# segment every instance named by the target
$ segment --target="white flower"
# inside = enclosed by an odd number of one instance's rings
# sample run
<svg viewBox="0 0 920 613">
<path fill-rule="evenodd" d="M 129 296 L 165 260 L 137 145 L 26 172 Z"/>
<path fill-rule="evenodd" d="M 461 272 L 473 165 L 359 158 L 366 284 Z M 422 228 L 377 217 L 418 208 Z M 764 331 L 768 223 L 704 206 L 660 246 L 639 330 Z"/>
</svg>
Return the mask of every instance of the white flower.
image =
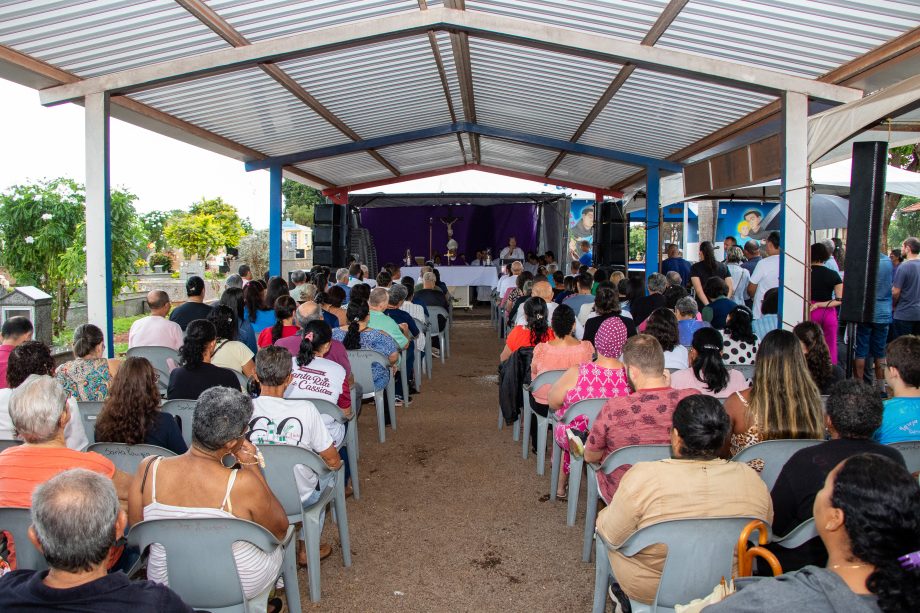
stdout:
<svg viewBox="0 0 920 613">
<path fill-rule="evenodd" d="M 32 236 L 28 236 L 24 239 L 27 244 L 32 244 L 34 243 L 34 239 Z"/>
<path fill-rule="evenodd" d="M 48 221 L 52 219 L 53 219 L 53 215 L 49 213 L 46 213 L 41 216 L 41 220 Z"/>
<path fill-rule="evenodd" d="M 56 186 L 55 191 L 61 198 L 65 198 L 71 195 L 72 191 L 71 192 L 70 186 L 64 183 L 60 183 Z"/>
</svg>

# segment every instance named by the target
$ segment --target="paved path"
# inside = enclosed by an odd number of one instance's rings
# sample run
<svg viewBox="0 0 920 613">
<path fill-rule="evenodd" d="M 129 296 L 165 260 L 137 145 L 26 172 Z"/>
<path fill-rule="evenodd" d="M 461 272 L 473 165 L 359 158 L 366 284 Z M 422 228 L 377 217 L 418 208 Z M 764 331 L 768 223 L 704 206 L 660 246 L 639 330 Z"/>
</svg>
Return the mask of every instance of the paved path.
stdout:
<svg viewBox="0 0 920 613">
<path fill-rule="evenodd" d="M 378 444 L 373 407 L 366 404 L 360 421 L 362 500 L 348 500 L 354 566 L 344 569 L 337 541 L 333 554 L 322 563 L 323 601 L 313 606 L 304 595 L 304 610 L 381 611 L 590 611 L 594 565 L 580 562 L 584 506 L 582 502 L 575 527 L 565 527 L 565 503 L 540 501 L 549 491 L 549 470 L 544 478 L 536 476 L 534 457 L 522 460 L 520 443 L 512 443 L 510 428 L 497 431 L 497 361 L 502 345 L 487 320 L 458 317 L 452 335 L 452 358 L 443 366 L 436 360 L 433 380 L 425 380 L 411 407 L 398 410 L 398 432 L 387 432 L 387 443 Z M 328 521 L 324 537 L 334 539 L 334 528 Z M 302 573 L 301 587 L 306 592 L 306 579 Z"/>
</svg>

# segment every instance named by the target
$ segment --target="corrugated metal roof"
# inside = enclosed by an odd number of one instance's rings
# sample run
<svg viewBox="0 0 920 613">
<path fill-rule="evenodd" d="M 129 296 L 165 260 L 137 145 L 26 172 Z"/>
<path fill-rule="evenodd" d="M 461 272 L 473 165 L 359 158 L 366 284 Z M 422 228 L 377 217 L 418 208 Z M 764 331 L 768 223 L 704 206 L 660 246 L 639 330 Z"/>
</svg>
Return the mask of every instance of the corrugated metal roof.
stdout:
<svg viewBox="0 0 920 613">
<path fill-rule="evenodd" d="M 396 13 L 418 11 L 417 0 L 209 0 L 207 4 L 252 42 L 289 35 L 307 31 L 386 16 Z"/>
<path fill-rule="evenodd" d="M 349 185 L 393 177 L 394 176 L 367 152 L 357 152 L 349 154 L 299 164 L 295 167 L 330 181 L 337 185 Z"/>
<path fill-rule="evenodd" d="M 402 173 L 415 173 L 441 167 L 462 165 L 464 161 L 456 136 L 450 135 L 416 142 L 406 143 L 385 147 L 378 150 L 389 161 L 398 167 Z"/>
<path fill-rule="evenodd" d="M 450 123 L 451 119 L 428 38 L 419 36 L 309 57 L 304 59 L 279 64 L 290 76 L 365 139 Z"/>
<path fill-rule="evenodd" d="M 920 0 L 690 0 L 660 39 L 659 46 L 814 78 L 920 25 Z M 8 0 L 0 3 L 0 44 L 86 78 L 230 47 L 219 36 L 173 0 Z M 448 96 L 459 120 L 465 119 L 460 80 L 449 34 L 436 32 L 436 53 L 443 64 L 448 92 L 446 96 L 428 37 L 420 35 L 279 63 L 296 82 L 363 139 L 449 124 Z M 618 65 L 470 36 L 469 43 L 476 120 L 483 125 L 569 140 L 617 73 Z M 140 102 L 272 157 L 351 141 L 348 137 L 259 69 L 249 68 L 133 94 Z M 696 80 L 636 69 L 578 142 L 664 158 L 765 104 L 775 98 Z M 252 42 L 419 11 L 418 0 L 208 0 L 208 6 Z M 640 41 L 660 16 L 669 0 L 466 0 L 465 9 L 531 20 L 546 25 Z M 456 135 L 385 147 L 379 151 L 404 174 L 464 163 Z M 543 175 L 559 152 L 482 136 L 482 165 Z M 302 169 L 344 186 L 393 177 L 370 153 L 361 152 L 300 164 Z M 569 154 L 552 176 L 590 185 L 608 186 L 635 167 Z M 460 136 L 471 162 L 469 135 Z M 442 6 L 442 0 L 430 0 L 429 7 Z"/>
<path fill-rule="evenodd" d="M 691 0 L 655 46 L 749 64 L 808 77 L 816 77 L 920 25 L 920 3 L 916 0 L 743 0 Z"/>
<path fill-rule="evenodd" d="M 556 167 L 551 175 L 552 178 L 577 182 L 600 186 L 609 186 L 635 173 L 636 167 L 590 157 L 570 154 L 566 156 L 560 164 Z"/>
<path fill-rule="evenodd" d="M 668 3 L 668 0 L 467 0 L 466 5 L 467 10 L 475 10 L 531 20 L 542 23 L 582 30 L 594 33 L 615 36 L 637 42 L 644 37 Z"/>
<path fill-rule="evenodd" d="M 471 38 L 469 42 L 477 120 L 482 123 L 568 140 L 617 73 L 619 65 L 590 60 L 583 60 L 560 54 L 493 41 Z"/>
<path fill-rule="evenodd" d="M 46 0 L 4 0 L 0 5 L 0 43 L 16 50 L 83 77 L 90 77 L 198 54 L 228 47 L 227 43 L 172 0 L 67 0 L 50 2 Z"/>
<path fill-rule="evenodd" d="M 637 69 L 595 120 L 579 141 L 586 144 L 628 151 L 658 158 L 665 158 L 684 147 L 772 101 L 773 97 L 743 91 L 728 87 Z"/>
<path fill-rule="evenodd" d="M 319 116 L 260 69 L 252 68 L 240 71 L 137 93 L 132 97 L 155 108 L 271 156 L 349 142 L 349 138 Z"/>
</svg>

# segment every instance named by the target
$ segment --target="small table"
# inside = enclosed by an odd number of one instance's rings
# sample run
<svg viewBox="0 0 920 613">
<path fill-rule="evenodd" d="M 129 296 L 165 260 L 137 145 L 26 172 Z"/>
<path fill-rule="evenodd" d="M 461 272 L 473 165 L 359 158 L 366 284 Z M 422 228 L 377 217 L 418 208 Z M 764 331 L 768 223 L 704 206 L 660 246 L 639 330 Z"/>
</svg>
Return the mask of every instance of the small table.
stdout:
<svg viewBox="0 0 920 613">
<path fill-rule="evenodd" d="M 437 268 L 442 282 L 446 284 L 455 301 L 454 306 L 462 308 L 472 308 L 472 301 L 469 288 L 487 288 L 485 293 L 489 294 L 498 284 L 498 273 L 496 267 L 492 266 L 439 266 Z M 420 267 L 401 267 L 402 276 L 409 276 L 416 279 L 420 277 Z"/>
</svg>

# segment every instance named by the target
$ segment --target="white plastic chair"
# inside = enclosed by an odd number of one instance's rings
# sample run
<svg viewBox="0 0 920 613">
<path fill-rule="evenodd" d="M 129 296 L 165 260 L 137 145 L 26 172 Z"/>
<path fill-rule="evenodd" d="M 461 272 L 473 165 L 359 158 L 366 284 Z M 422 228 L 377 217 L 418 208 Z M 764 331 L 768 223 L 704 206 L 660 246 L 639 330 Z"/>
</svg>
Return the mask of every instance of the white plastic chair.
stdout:
<svg viewBox="0 0 920 613">
<path fill-rule="evenodd" d="M 85 451 L 98 453 L 105 456 L 114 464 L 116 468 L 130 475 L 135 474 L 141 462 L 150 455 L 168 457 L 177 455 L 168 449 L 154 445 L 146 444 L 140 444 L 130 445 L 122 443 L 102 442 L 90 444 Z"/>
<path fill-rule="evenodd" d="M 162 411 L 171 415 L 176 418 L 181 430 L 183 438 L 187 446 L 191 447 L 192 443 L 192 428 L 194 411 L 197 401 L 193 400 L 180 399 L 166 400 L 161 407 Z"/>
<path fill-rule="evenodd" d="M 448 331 L 450 323 L 448 311 L 440 307 L 427 307 L 429 314 L 430 333 L 429 340 L 431 341 L 436 336 L 439 340 L 440 363 L 445 364 L 445 358 L 449 356 L 449 350 Z M 441 327 L 439 315 L 444 318 L 445 324 Z"/>
<path fill-rule="evenodd" d="M 350 476 L 352 481 L 353 493 L 356 500 L 360 500 L 360 480 L 358 474 L 358 462 L 357 413 L 352 406 L 351 418 L 347 418 L 339 407 L 328 401 L 320 399 L 309 399 L 321 414 L 330 415 L 336 422 L 346 425 L 346 433 L 342 444 L 347 450 Z"/>
<path fill-rule="evenodd" d="M 95 424 L 98 416 L 102 409 L 103 405 L 103 401 L 78 401 L 77 405 L 79 410 L 80 415 L 89 444 L 95 443 Z"/>
<path fill-rule="evenodd" d="M 709 594 L 721 580 L 732 576 L 734 556 L 739 536 L 744 527 L 756 517 L 732 517 L 728 518 L 705 518 L 683 519 L 660 522 L 637 531 L 618 547 L 614 547 L 598 532 L 596 539 L 595 580 L 593 613 L 604 613 L 606 607 L 608 582 L 612 572 L 607 551 L 616 551 L 627 557 L 632 557 L 646 547 L 656 544 L 666 544 L 667 555 L 656 596 L 651 606 L 630 600 L 633 613 L 672 613 L 676 604 L 685 604 Z"/>
<path fill-rule="evenodd" d="M 567 512 L 566 521 L 568 526 L 574 526 L 577 509 L 584 458 L 570 454 L 570 470 L 567 492 Z M 561 420 L 555 423 L 570 424 L 579 414 L 587 417 L 589 430 L 600 411 L 607 402 L 607 398 L 587 399 L 576 402 L 567 409 Z M 552 500 L 556 500 L 556 490 L 562 466 L 562 449 L 555 441 L 554 437 L 553 451 L 551 467 L 551 488 L 550 495 Z"/>
<path fill-rule="evenodd" d="M 247 613 L 249 609 L 240 582 L 232 549 L 234 542 L 249 542 L 268 554 L 280 546 L 284 547 L 282 570 L 289 609 L 293 611 L 301 611 L 293 527 L 289 526 L 284 539 L 280 541 L 259 524 L 238 518 L 195 518 L 177 519 L 169 518 L 142 521 L 131 527 L 127 536 L 129 544 L 143 551 L 153 543 L 162 545 L 166 553 L 169 588 L 175 592 L 192 608 L 207 610 L 213 613 Z"/>
<path fill-rule="evenodd" d="M 747 462 L 758 459 L 763 459 L 764 467 L 760 475 L 767 487 L 771 492 L 783 467 L 790 457 L 799 450 L 819 444 L 824 441 L 813 439 L 778 439 L 766 441 L 749 446 L 731 458 L 731 461 L 740 462 Z"/>
<path fill-rule="evenodd" d="M 420 392 L 422 385 L 422 378 L 423 366 L 427 366 L 429 356 L 430 356 L 429 341 L 427 340 L 428 330 L 429 325 L 416 317 L 415 322 L 420 331 L 420 337 L 424 336 L 426 340 L 425 344 L 428 356 L 425 356 L 419 347 L 418 341 L 416 341 L 414 349 L 415 353 L 414 370 L 414 375 L 416 387 Z M 427 372 L 429 379 L 431 378 L 431 373 L 430 368 L 424 368 Z"/>
<path fill-rule="evenodd" d="M 902 454 L 909 472 L 912 474 L 920 470 L 920 441 L 903 441 L 892 443 L 888 445 L 896 449 Z"/>
<path fill-rule="evenodd" d="M 161 396 L 165 396 L 167 392 L 168 384 L 171 371 L 178 366 L 179 360 L 178 352 L 169 347 L 155 346 L 146 346 L 144 347 L 133 347 L 128 350 L 126 355 L 130 357 L 143 357 L 149 361 L 158 375 L 157 386 Z"/>
<path fill-rule="evenodd" d="M 392 428 L 395 432 L 397 428 L 395 398 L 395 379 L 391 372 L 388 380 L 387 387 L 383 390 L 375 390 L 372 368 L 372 364 L 377 363 L 389 370 L 389 361 L 386 356 L 375 351 L 360 350 L 348 350 L 348 355 L 355 381 L 366 394 L 373 393 L 377 414 L 379 439 L 381 443 L 385 442 L 385 411 L 384 392 L 388 395 L 389 413 Z"/>
<path fill-rule="evenodd" d="M 524 386 L 523 393 L 523 411 L 522 428 L 523 432 L 522 443 L 522 458 L 527 459 L 529 455 L 529 437 L 532 419 L 536 419 L 537 425 L 537 441 L 536 445 L 537 465 L 537 474 L 541 476 L 545 473 L 545 464 L 547 431 L 550 420 L 549 413 L 545 416 L 540 415 L 534 411 L 530 402 L 531 393 L 544 385 L 552 385 L 564 374 L 566 370 L 552 370 L 541 373 L 529 386 Z"/>
<path fill-rule="evenodd" d="M 320 480 L 332 471 L 317 454 L 296 445 L 262 445 L 260 450 L 265 458 L 266 467 L 263 471 L 268 484 L 287 514 L 291 525 L 302 522 L 308 561 L 307 570 L 311 601 L 317 603 L 320 599 L 320 525 L 322 514 L 328 504 L 333 503 L 340 539 L 344 566 L 351 567 L 351 558 L 350 539 L 344 490 L 344 472 L 341 466 L 337 469 L 333 484 L 322 492 L 318 501 L 305 509 L 302 504 L 295 476 L 295 466 L 302 465 L 312 470 Z M 291 610 L 300 610 L 291 606 Z"/>
<path fill-rule="evenodd" d="M 6 508 L 0 508 L 0 532 L 9 532 L 12 536 L 16 551 L 17 569 L 26 569 L 40 571 L 48 569 L 47 562 L 42 554 L 32 544 L 28 536 L 28 528 L 32 525 L 30 509 L 26 508 Z"/>
<path fill-rule="evenodd" d="M 598 499 L 604 500 L 600 495 L 597 474 L 598 469 L 608 475 L 624 465 L 633 465 L 639 462 L 654 461 L 670 457 L 671 445 L 665 444 L 625 446 L 609 454 L 600 464 L 587 463 L 586 510 L 583 543 L 582 561 L 590 562 L 592 546 L 592 538 L 595 532 Z"/>
</svg>

